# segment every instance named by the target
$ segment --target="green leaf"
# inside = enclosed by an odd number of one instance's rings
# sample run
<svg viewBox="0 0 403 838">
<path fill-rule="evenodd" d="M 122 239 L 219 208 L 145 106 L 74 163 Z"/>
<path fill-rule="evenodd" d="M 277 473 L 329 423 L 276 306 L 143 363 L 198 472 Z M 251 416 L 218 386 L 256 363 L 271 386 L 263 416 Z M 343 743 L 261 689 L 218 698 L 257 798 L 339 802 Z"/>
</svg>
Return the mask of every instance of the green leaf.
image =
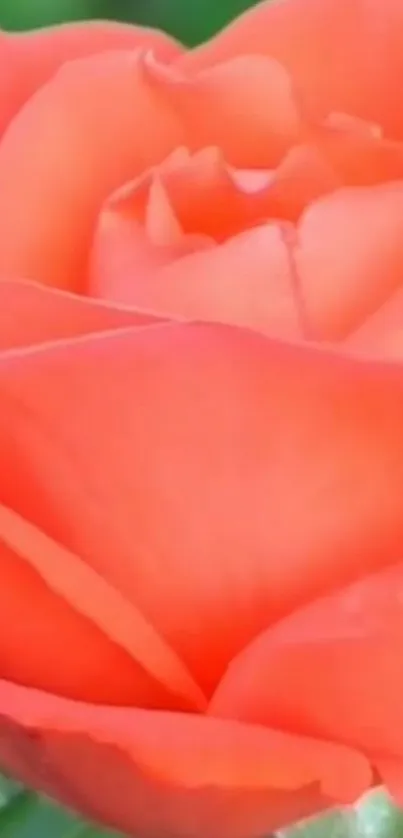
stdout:
<svg viewBox="0 0 403 838">
<path fill-rule="evenodd" d="M 118 834 L 102 830 L 98 827 L 83 821 L 74 814 L 59 806 L 55 802 L 24 789 L 7 779 L 0 776 L 0 838 L 119 838 Z"/>
<path fill-rule="evenodd" d="M 383 791 L 376 790 L 365 795 L 355 807 L 334 812 L 279 833 L 278 838 L 403 838 L 403 812 L 395 806 Z"/>
</svg>

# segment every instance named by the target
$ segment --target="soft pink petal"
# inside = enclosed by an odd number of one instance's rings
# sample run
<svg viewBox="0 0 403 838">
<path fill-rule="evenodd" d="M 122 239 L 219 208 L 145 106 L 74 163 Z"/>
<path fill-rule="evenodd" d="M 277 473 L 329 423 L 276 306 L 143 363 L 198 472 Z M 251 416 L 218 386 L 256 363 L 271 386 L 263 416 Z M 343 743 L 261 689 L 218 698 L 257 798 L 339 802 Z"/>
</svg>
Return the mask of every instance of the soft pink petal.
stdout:
<svg viewBox="0 0 403 838">
<path fill-rule="evenodd" d="M 159 320 L 150 314 L 133 309 L 104 304 L 97 300 L 78 296 L 27 281 L 9 280 L 1 280 L 0 285 L 0 350 L 15 348 L 43 342 L 62 339 L 115 329 L 147 325 Z"/>
<path fill-rule="evenodd" d="M 182 54 L 180 46 L 165 34 L 152 29 L 109 21 L 87 21 L 83 23 L 70 23 L 26 32 L 0 33 L 0 65 L 1 69 L 0 86 L 0 136 L 18 111 L 33 94 L 54 75 L 65 62 L 109 50 L 145 48 L 151 49 L 159 60 L 170 61 Z"/>
<path fill-rule="evenodd" d="M 31 98 L 12 123 L 0 146 L 0 236 L 2 243 L 0 254 L 0 274 L 11 277 L 27 277 L 47 284 L 76 290 L 85 288 L 85 272 L 92 232 L 98 210 L 110 191 L 152 164 L 160 161 L 183 140 L 181 124 L 170 103 L 168 79 L 152 79 L 146 55 L 139 50 L 107 53 L 69 62 Z"/>
<path fill-rule="evenodd" d="M 403 68 L 403 8 L 401 0 L 294 0 L 267 0 L 253 7 L 209 42 L 179 58 L 178 66 L 182 71 L 195 72 L 250 52 L 278 59 L 291 74 L 308 112 L 316 117 L 339 111 L 352 114 L 383 126 L 388 134 L 403 139 L 403 118 L 400 106 L 400 80 Z"/>
</svg>

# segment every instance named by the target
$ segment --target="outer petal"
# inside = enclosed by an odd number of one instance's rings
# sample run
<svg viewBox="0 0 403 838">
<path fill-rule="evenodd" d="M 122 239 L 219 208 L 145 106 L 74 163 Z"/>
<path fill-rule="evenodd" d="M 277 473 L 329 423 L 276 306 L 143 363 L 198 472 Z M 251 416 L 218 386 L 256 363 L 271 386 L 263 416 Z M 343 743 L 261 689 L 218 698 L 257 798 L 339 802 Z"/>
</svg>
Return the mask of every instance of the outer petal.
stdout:
<svg viewBox="0 0 403 838">
<path fill-rule="evenodd" d="M 67 63 L 51 81 L 32 97 L 13 122 L 0 145 L 0 235 L 2 243 L 0 258 L 0 273 L 12 277 L 26 277 L 56 286 L 71 288 L 83 287 L 86 258 L 93 226 L 99 206 L 110 191 L 151 164 L 159 161 L 182 140 L 181 128 L 168 103 L 167 94 L 168 82 L 150 82 L 145 57 L 138 52 L 121 51 Z"/>
<path fill-rule="evenodd" d="M 344 111 L 381 124 L 390 135 L 403 138 L 403 115 L 397 104 L 400 95 L 399 84 L 403 69 L 403 6 L 399 0 L 321 0 L 266 0 L 240 17 L 213 40 L 179 59 L 179 67 L 193 72 L 241 54 L 252 52 L 276 58 L 289 70 L 303 95 L 304 103 L 312 115 L 316 116 L 335 111 Z"/>
<path fill-rule="evenodd" d="M 403 374 L 399 367 L 364 362 L 305 345 L 284 346 L 251 333 L 215 326 L 171 325 L 89 337 L 30 352 L 6 353 L 0 363 L 2 492 L 5 501 L 88 561 L 90 565 L 131 600 L 180 654 L 205 690 L 212 690 L 230 659 L 258 632 L 307 598 L 392 562 L 399 553 L 403 532 L 402 498 L 403 472 Z"/>
<path fill-rule="evenodd" d="M 266 724 L 300 733 L 308 732 L 322 738 L 347 744 L 365 752 L 375 763 L 379 757 L 391 757 L 399 760 L 403 772 L 403 710 L 401 701 L 403 678 L 401 663 L 403 651 L 403 567 L 402 563 L 367 577 L 330 597 L 312 603 L 261 635 L 231 664 L 212 701 L 211 713 L 257 723 Z"/>
<path fill-rule="evenodd" d="M 87 701 L 167 707 L 203 708 L 205 703 L 201 692 L 175 654 L 139 612 L 79 558 L 59 545 L 6 507 L 0 506 L 0 551 L 2 564 L 0 654 L 1 677 Z"/>
<path fill-rule="evenodd" d="M 368 765 L 360 755 L 349 749 L 265 729 L 198 716 L 96 707 L 70 702 L 0 682 L 0 763 L 27 782 L 57 796 L 73 807 L 126 832 L 152 838 L 163 835 L 172 838 L 255 838 L 337 801 L 352 802 L 372 782 Z"/>
<path fill-rule="evenodd" d="M 157 318 L 150 314 L 133 309 L 104 304 L 96 300 L 78 296 L 57 290 L 48 288 L 32 282 L 13 280 L 1 280 L 0 285 L 0 350 L 15 348 L 32 344 L 61 339 L 92 333 L 133 326 L 141 326 L 158 322 Z"/>
<path fill-rule="evenodd" d="M 22 33 L 2 33 L 0 37 L 0 67 L 2 67 L 0 79 L 0 136 L 17 112 L 36 90 L 48 81 L 61 65 L 67 61 L 107 50 L 121 49 L 126 50 L 141 47 L 151 48 L 159 60 L 169 61 L 181 54 L 181 47 L 163 33 L 150 29 L 107 21 L 94 21 L 90 22 L 68 24 Z"/>
</svg>

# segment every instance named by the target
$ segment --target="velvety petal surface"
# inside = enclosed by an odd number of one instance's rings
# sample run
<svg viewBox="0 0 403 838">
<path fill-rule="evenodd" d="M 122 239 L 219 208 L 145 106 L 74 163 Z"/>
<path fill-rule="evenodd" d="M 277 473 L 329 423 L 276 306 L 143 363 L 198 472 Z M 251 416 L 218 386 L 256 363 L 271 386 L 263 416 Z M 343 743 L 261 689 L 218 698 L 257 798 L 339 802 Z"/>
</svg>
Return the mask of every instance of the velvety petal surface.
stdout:
<svg viewBox="0 0 403 838">
<path fill-rule="evenodd" d="M 262 225 L 261 219 L 270 215 L 276 205 L 272 198 L 272 174 L 266 170 L 240 170 L 227 166 L 218 149 L 205 149 L 192 157 L 184 154 L 119 191 L 107 202 L 101 215 L 91 254 L 89 293 L 186 320 L 195 318 L 247 326 L 269 333 L 298 337 L 302 335 L 299 289 L 294 277 L 287 239 L 287 230 L 279 225 Z"/>
<path fill-rule="evenodd" d="M 194 72 L 249 52 L 275 58 L 285 66 L 293 78 L 308 112 L 315 117 L 326 115 L 333 111 L 341 111 L 381 124 L 389 135 L 403 139 L 403 115 L 398 103 L 400 95 L 399 81 L 403 68 L 403 8 L 400 0 L 315 0 L 266 0 L 239 17 L 221 33 L 209 42 L 179 58 L 178 65 L 183 70 Z"/>
<path fill-rule="evenodd" d="M 403 289 L 399 288 L 385 303 L 356 330 L 351 333 L 347 338 L 344 345 L 349 351 L 356 351 L 372 356 L 401 359 L 403 352 Z"/>
<path fill-rule="evenodd" d="M 88 21 L 84 23 L 70 23 L 31 31 L 10 33 L 2 32 L 0 36 L 0 65 L 1 69 L 0 84 L 0 136 L 18 111 L 33 94 L 54 75 L 61 66 L 67 61 L 110 50 L 125 50 L 143 47 L 152 50 L 158 59 L 165 61 L 172 60 L 180 55 L 182 48 L 164 33 L 151 29 L 109 21 Z"/>
<path fill-rule="evenodd" d="M 371 773 L 364 758 L 350 749 L 262 728 L 198 716 L 129 709 L 95 707 L 16 687 L 3 681 L 0 685 L 0 763 L 28 783 L 58 797 L 74 808 L 130 834 L 140 834 L 148 838 L 203 838 L 207 834 L 213 838 L 257 838 L 280 826 L 339 801 L 352 803 L 371 782 Z"/>
<path fill-rule="evenodd" d="M 342 356 L 307 345 L 285 345 L 246 331 L 216 326 L 172 325 L 147 327 L 103 336 L 89 336 L 33 351 L 8 352 L 0 359 L 2 491 L 4 501 L 87 561 L 90 566 L 129 598 L 180 655 L 203 688 L 211 692 L 231 658 L 255 635 L 299 603 L 398 559 L 402 536 L 403 422 L 403 377 L 400 367 Z"/>
<path fill-rule="evenodd" d="M 156 312 L 161 316 L 190 320 L 197 319 L 249 327 L 268 334 L 286 337 L 301 338 L 304 332 L 303 317 L 299 297 L 299 288 L 294 277 L 287 239 L 287 232 L 280 225 L 266 224 L 246 231 L 215 247 L 206 247 L 170 260 L 167 265 L 159 265 L 148 277 L 138 273 L 133 264 L 121 274 L 106 273 L 107 261 L 100 273 L 101 289 L 117 300 Z M 109 264 L 115 264 L 112 252 Z"/>
<path fill-rule="evenodd" d="M 79 558 L 58 544 L 7 507 L 0 506 L 0 550 L 3 574 L 1 590 L 0 674 L 3 678 L 77 699 L 100 703 L 199 709 L 204 707 L 203 695 L 179 659 L 153 628 L 132 605 Z M 64 664 L 60 667 L 61 652 Z"/>
<path fill-rule="evenodd" d="M 403 776 L 402 694 L 403 680 L 401 664 L 403 648 L 403 567 L 401 563 L 363 579 L 331 596 L 312 603 L 289 617 L 260 636 L 232 662 L 212 701 L 211 712 L 217 714 L 300 733 L 308 732 L 321 738 L 347 744 L 366 753 L 375 765 L 381 760 L 390 758 L 398 763 Z"/>
<path fill-rule="evenodd" d="M 43 286 L 29 281 L 9 280 L 0 280 L 0 350 L 9 349 L 99 332 L 115 329 L 147 325 L 159 321 L 150 314 L 132 309 L 106 304 L 96 300 Z"/>
<path fill-rule="evenodd" d="M 269 167 L 277 164 L 283 155 L 304 131 L 304 123 L 292 79 L 284 67 L 278 62 L 267 56 L 258 55 L 252 46 L 233 59 L 219 63 L 196 74 L 181 70 L 178 63 L 174 62 L 170 65 L 168 75 L 177 81 L 173 93 L 176 106 L 181 113 L 187 128 L 188 143 L 193 149 L 212 145 L 220 147 L 230 164 L 241 167 Z M 165 74 L 163 66 L 159 64 L 159 74 Z"/>
<path fill-rule="evenodd" d="M 168 82 L 152 81 L 145 51 L 138 50 L 107 53 L 66 63 L 53 78 L 32 97 L 13 122 L 0 144 L 0 234 L 1 238 L 0 271 L 5 277 L 25 277 L 52 285 L 77 290 L 85 288 L 85 268 L 92 230 L 99 207 L 111 190 L 162 158 L 183 141 L 181 127 L 169 103 Z"/>
<path fill-rule="evenodd" d="M 401 181 L 369 187 L 340 189 L 311 204 L 303 214 L 297 227 L 296 240 L 292 248 L 307 320 L 310 325 L 311 336 L 319 339 L 336 340 L 344 337 L 378 309 L 401 284 L 403 272 L 403 240 L 401 234 L 401 216 L 403 208 L 403 186 Z"/>
</svg>

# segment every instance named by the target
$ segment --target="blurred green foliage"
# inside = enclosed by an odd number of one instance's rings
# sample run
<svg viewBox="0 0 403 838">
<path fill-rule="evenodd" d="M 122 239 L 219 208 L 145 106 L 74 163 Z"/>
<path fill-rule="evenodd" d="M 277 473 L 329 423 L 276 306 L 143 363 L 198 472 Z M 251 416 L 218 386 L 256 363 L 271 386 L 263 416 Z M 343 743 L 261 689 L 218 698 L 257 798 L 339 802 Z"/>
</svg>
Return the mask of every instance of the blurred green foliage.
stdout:
<svg viewBox="0 0 403 838">
<path fill-rule="evenodd" d="M 50 800 L 36 796 L 33 792 L 27 791 L 0 776 L 0 838 L 125 838 L 116 832 L 103 831 L 95 826 L 82 821 L 73 814 L 59 807 Z M 375 791 L 365 796 L 356 808 L 331 814 L 292 829 L 279 832 L 275 838 L 403 838 L 403 813 L 393 806 L 383 792 Z"/>
<path fill-rule="evenodd" d="M 0 25 L 8 29 L 25 29 L 63 21 L 106 17 L 131 21 L 164 29 L 188 44 L 194 44 L 205 39 L 249 6 L 253 5 L 257 0 L 0 0 Z"/>
</svg>

